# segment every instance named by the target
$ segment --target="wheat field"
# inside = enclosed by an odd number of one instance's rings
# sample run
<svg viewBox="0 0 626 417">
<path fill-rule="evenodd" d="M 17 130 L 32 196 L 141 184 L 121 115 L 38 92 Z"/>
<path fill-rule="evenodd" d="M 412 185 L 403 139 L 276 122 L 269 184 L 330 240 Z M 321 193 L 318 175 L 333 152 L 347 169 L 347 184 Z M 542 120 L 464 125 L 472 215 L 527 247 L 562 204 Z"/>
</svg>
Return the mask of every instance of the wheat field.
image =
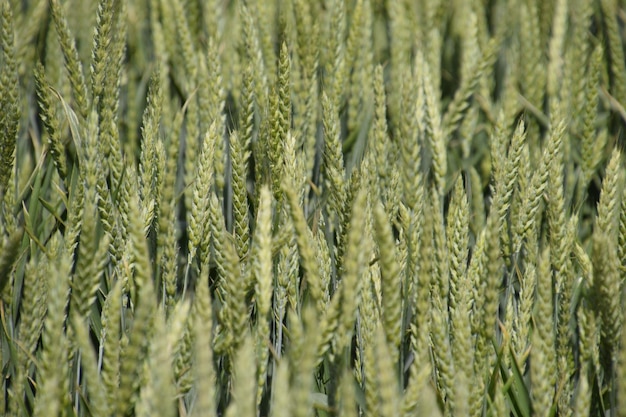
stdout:
<svg viewBox="0 0 626 417">
<path fill-rule="evenodd" d="M 617 0 L 0 0 L 0 416 L 224 416 L 228 417 L 425 416 L 613 416 L 626 417 L 626 346 L 624 284 L 626 277 L 626 108 L 626 1 Z"/>
</svg>

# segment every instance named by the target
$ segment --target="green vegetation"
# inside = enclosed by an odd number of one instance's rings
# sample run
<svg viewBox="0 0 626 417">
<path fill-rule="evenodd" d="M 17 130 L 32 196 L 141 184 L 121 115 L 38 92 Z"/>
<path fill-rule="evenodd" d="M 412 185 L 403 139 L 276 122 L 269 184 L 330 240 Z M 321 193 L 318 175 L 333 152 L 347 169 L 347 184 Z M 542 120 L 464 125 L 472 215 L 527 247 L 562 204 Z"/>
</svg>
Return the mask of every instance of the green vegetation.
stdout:
<svg viewBox="0 0 626 417">
<path fill-rule="evenodd" d="M 618 0 L 285 0 L 0 0 L 0 414 L 11 416 L 275 416 L 626 416 L 626 339 L 623 288 L 626 277 L 626 171 L 623 153 L 626 118 L 625 2 Z"/>
</svg>

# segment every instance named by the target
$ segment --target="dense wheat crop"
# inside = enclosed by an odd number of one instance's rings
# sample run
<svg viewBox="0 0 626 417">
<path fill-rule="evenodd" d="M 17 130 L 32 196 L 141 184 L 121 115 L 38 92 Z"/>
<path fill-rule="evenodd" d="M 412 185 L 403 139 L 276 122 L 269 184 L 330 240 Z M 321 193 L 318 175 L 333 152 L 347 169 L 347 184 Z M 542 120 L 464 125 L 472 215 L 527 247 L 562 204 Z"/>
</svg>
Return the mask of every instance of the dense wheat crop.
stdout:
<svg viewBox="0 0 626 417">
<path fill-rule="evenodd" d="M 623 153 L 626 131 L 626 3 L 615 0 L 0 0 L 0 416 L 223 416 L 232 417 L 383 416 L 626 416 L 626 339 L 623 289 L 626 276 L 626 173 Z"/>
</svg>

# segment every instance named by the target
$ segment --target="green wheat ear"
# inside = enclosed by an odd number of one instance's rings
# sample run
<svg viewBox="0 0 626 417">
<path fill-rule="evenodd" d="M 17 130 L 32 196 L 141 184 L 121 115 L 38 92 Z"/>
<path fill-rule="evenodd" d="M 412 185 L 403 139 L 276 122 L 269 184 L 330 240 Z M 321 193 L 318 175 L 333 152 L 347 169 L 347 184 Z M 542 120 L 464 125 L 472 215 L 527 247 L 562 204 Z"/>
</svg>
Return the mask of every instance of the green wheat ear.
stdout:
<svg viewBox="0 0 626 417">
<path fill-rule="evenodd" d="M 64 367 L 65 359 L 68 354 L 68 341 L 65 334 L 65 311 L 68 300 L 69 290 L 69 278 L 71 267 L 71 262 L 66 252 L 61 249 L 60 235 L 55 234 L 50 243 L 49 254 L 50 260 L 54 263 L 55 271 L 48 278 L 49 300 L 42 338 L 45 347 L 41 354 L 39 369 L 41 379 L 40 390 L 35 402 L 34 415 L 42 416 L 49 412 L 54 411 L 56 415 L 65 405 L 65 389 L 69 387 L 67 371 Z"/>
<path fill-rule="evenodd" d="M 121 331 L 123 287 L 123 282 L 119 279 L 107 295 L 101 317 L 102 329 L 99 342 L 103 351 L 101 373 L 102 383 L 105 388 L 109 412 L 114 406 L 120 379 L 120 368 L 121 340 L 120 342 Z"/>
<path fill-rule="evenodd" d="M 298 250 L 301 260 L 301 264 L 305 272 L 305 280 L 309 288 L 313 301 L 317 303 L 319 312 L 323 311 L 322 302 L 323 304 L 323 292 L 317 259 L 313 237 L 298 203 L 298 198 L 294 190 L 296 188 L 293 186 L 283 186 L 282 190 L 286 198 L 291 216 L 296 235 Z"/>
<path fill-rule="evenodd" d="M 42 112 L 42 121 L 48 135 L 48 144 L 52 158 L 61 178 L 65 180 L 67 176 L 67 166 L 64 146 L 61 137 L 60 127 L 56 112 L 56 106 L 53 105 L 52 98 L 50 94 L 50 86 L 47 81 L 45 75 L 45 70 L 42 64 L 38 63 L 35 69 L 35 78 L 37 94 L 40 108 Z"/>
<path fill-rule="evenodd" d="M 0 139 L 0 195 L 4 195 L 14 166 L 15 149 L 21 115 L 21 106 L 18 88 L 17 62 L 15 57 L 13 17 L 10 4 L 4 1 L 1 7 L 1 20 L 2 28 L 0 34 L 0 60 L 3 64 L 0 70 L 0 103 L 4 113 L 0 120 L 0 126 L 1 130 Z"/>
<path fill-rule="evenodd" d="M 234 417 L 242 415 L 250 416 L 255 414 L 255 379 L 254 375 L 256 371 L 254 351 L 252 338 L 248 333 L 242 336 L 242 343 L 240 348 L 235 356 L 236 360 L 234 372 L 232 399 L 225 413 L 226 417 Z"/>
<path fill-rule="evenodd" d="M 165 416 L 175 416 L 175 403 L 176 391 L 173 379 L 173 369 L 172 365 L 174 352 L 174 345 L 182 336 L 185 322 L 189 312 L 189 302 L 178 303 L 166 323 L 164 310 L 157 310 L 154 322 L 154 332 L 148 352 L 147 361 L 147 372 L 144 384 L 141 388 L 141 392 L 136 407 L 136 415 L 147 416 L 158 414 Z"/>
<path fill-rule="evenodd" d="M 206 226 L 209 213 L 210 195 L 212 188 L 214 176 L 214 162 L 213 160 L 216 143 L 220 138 L 215 121 L 210 126 L 203 143 L 203 146 L 196 171 L 196 177 L 193 187 L 193 194 L 190 211 L 188 213 L 189 225 L 188 229 L 189 237 L 189 243 L 188 247 L 190 263 L 200 250 L 201 262 L 204 265 L 208 251 L 206 236 L 210 235 L 210 231 Z"/>
<path fill-rule="evenodd" d="M 272 195 L 269 188 L 265 185 L 260 192 L 260 199 L 251 251 L 251 268 L 250 272 L 254 279 L 257 313 L 256 348 L 257 363 L 258 367 L 257 374 L 257 407 L 261 402 L 267 374 L 267 368 L 270 351 L 266 347 L 271 341 L 270 325 L 271 321 L 269 314 L 272 306 L 273 286 L 273 266 L 271 248 Z"/>
<path fill-rule="evenodd" d="M 233 230 L 237 253 L 240 259 L 248 256 L 250 241 L 250 228 L 247 186 L 248 161 L 250 156 L 248 138 L 241 137 L 238 131 L 233 131 L 230 136 L 231 181 L 233 200 L 233 209 L 234 225 Z"/>
<path fill-rule="evenodd" d="M 85 375 L 86 383 L 91 401 L 91 409 L 94 414 L 105 415 L 109 410 L 109 404 L 107 401 L 106 390 L 98 372 L 98 361 L 93 348 L 90 342 L 88 328 L 78 314 L 74 314 L 71 319 L 71 323 L 74 330 L 76 340 L 81 353 L 81 357 L 82 369 Z"/>
<path fill-rule="evenodd" d="M 388 218 L 382 206 L 379 203 L 374 209 L 374 213 L 375 227 L 379 250 L 379 254 L 382 277 L 382 306 L 383 310 L 382 315 L 382 327 L 385 333 L 387 342 L 391 349 L 392 363 L 396 364 L 397 358 L 397 350 L 400 345 L 402 336 L 401 332 L 402 316 L 402 296 L 401 271 L 396 250 L 391 227 L 387 219 Z"/>
<path fill-rule="evenodd" d="M 363 272 L 365 268 L 367 260 L 366 255 L 368 255 L 367 248 L 369 244 L 364 238 L 364 231 L 367 213 L 364 207 L 367 200 L 365 189 L 361 188 L 357 192 L 353 205 L 353 216 L 349 224 L 341 279 L 342 291 L 341 295 L 342 299 L 341 310 L 338 327 L 336 334 L 337 339 L 336 352 L 339 353 L 349 344 L 353 330 L 354 324 L 359 303 L 359 295 L 361 290 L 362 284 L 359 278 Z"/>
<path fill-rule="evenodd" d="M 0 292 L 5 290 L 6 286 L 10 284 L 11 274 L 15 264 L 18 259 L 24 234 L 24 230 L 20 228 L 10 232 L 12 233 L 8 236 L 4 236 L 0 248 L 3 248 L 0 252 L 0 278 Z"/>
<path fill-rule="evenodd" d="M 611 92 L 620 102 L 624 102 L 626 95 L 626 64 L 624 63 L 623 40 L 619 33 L 619 29 L 617 24 L 616 13 L 617 2 L 609 0 L 602 0 L 600 3 L 608 40 L 610 57 L 610 69 L 612 78 L 611 87 Z"/>
<path fill-rule="evenodd" d="M 215 372 L 213 364 L 213 317 L 211 296 L 209 290 L 209 270 L 208 265 L 206 262 L 202 267 L 200 278 L 198 281 L 192 311 L 193 352 L 193 371 L 195 374 L 194 384 L 198 392 L 204 393 L 199 397 L 195 405 L 193 414 L 200 416 L 206 415 L 211 416 L 216 415 L 215 392 Z"/>
<path fill-rule="evenodd" d="M 155 313 L 154 302 L 155 296 L 152 281 L 146 281 L 140 288 L 137 295 L 138 299 L 135 307 L 133 325 L 128 335 L 128 343 L 125 347 L 120 358 L 120 372 L 119 395 L 116 402 L 116 408 L 118 413 L 126 413 L 133 409 L 139 396 L 141 383 L 144 378 L 145 369 L 144 364 L 148 350 L 151 335 L 154 331 L 154 319 Z"/>
<path fill-rule="evenodd" d="M 64 57 L 65 65 L 69 78 L 72 89 L 72 95 L 76 103 L 77 110 L 82 120 L 87 120 L 89 113 L 91 100 L 85 79 L 83 69 L 76 46 L 76 42 L 70 31 L 63 6 L 58 0 L 49 1 L 52 17 Z"/>
</svg>

